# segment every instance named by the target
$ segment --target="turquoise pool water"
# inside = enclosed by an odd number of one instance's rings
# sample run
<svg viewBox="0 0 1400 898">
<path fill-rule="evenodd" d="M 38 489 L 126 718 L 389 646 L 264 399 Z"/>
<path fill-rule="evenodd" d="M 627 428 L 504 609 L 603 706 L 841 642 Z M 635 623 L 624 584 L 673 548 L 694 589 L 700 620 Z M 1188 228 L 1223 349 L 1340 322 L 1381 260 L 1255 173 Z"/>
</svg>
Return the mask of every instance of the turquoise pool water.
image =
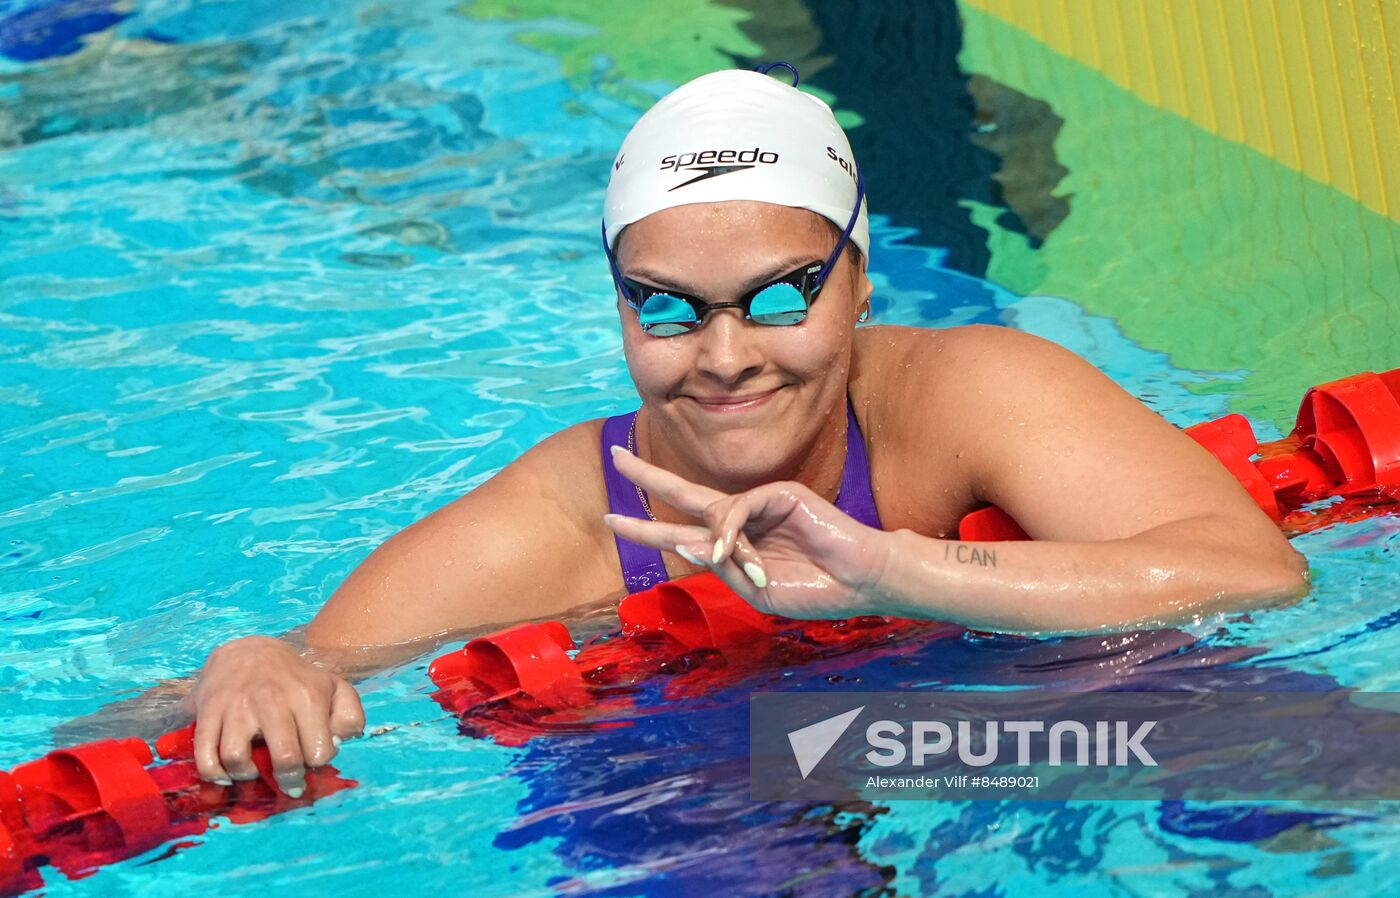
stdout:
<svg viewBox="0 0 1400 898">
<path fill-rule="evenodd" d="M 635 408 L 596 230 L 608 166 L 642 96 L 657 96 L 672 85 L 618 75 L 602 57 L 593 80 L 521 33 L 587 34 L 564 14 L 541 23 L 472 17 L 448 4 L 150 2 L 127 6 L 0 3 L 0 343 L 0 585 L 4 627 L 0 650 L 0 769 L 52 749 L 55 726 L 199 667 L 212 647 L 241 634 L 281 632 L 306 622 L 345 576 L 386 537 L 474 487 L 544 436 L 575 422 Z M 767 807 L 746 801 L 742 747 L 713 736 L 740 732 L 747 690 L 838 681 L 941 688 L 1006 679 L 1074 687 L 1135 675 L 1102 640 L 1053 641 L 1034 646 L 970 639 L 783 676 L 756 676 L 700 708 L 660 707 L 622 736 L 577 737 L 514 750 L 462 737 L 429 699 L 425 658 L 360 684 L 374 737 L 345 744 L 336 765 L 361 785 L 301 810 L 248 826 L 221 826 L 174 855 L 157 850 L 71 883 L 49 869 L 47 894 L 256 894 L 291 886 L 355 897 L 399 885 L 488 895 L 754 893 L 1179 895 L 1384 893 L 1400 835 L 1391 806 L 1328 807 L 1316 818 L 1282 802 L 1226 811 L 1124 802 L 1045 804 L 910 802 L 846 808 Z M 1206 667 L 1230 677 L 1283 683 L 1298 675 L 1356 690 L 1398 690 L 1400 517 L 1381 517 L 1296 538 L 1314 566 L 1314 592 L 1292 608 L 1202 620 L 1185 631 L 1146 640 L 1141 674 Z M 869 162 L 876 322 L 931 326 L 995 321 L 1053 338 L 1083 355 L 1179 425 L 1224 414 L 1244 372 L 1184 370 L 1065 297 L 1016 295 L 986 279 L 975 252 L 882 211 L 879 160 Z M 63 28 L 85 35 L 86 49 L 64 44 Z"/>
</svg>

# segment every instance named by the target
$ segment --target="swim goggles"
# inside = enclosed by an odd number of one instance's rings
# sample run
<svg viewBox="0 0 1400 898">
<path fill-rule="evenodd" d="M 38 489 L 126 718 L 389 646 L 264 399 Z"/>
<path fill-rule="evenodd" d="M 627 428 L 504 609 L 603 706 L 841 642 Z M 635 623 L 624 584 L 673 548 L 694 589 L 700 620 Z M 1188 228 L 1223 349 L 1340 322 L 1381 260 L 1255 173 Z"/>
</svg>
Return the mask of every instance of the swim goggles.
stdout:
<svg viewBox="0 0 1400 898">
<path fill-rule="evenodd" d="M 649 286 L 622 276 L 607 240 L 606 222 L 603 226 L 603 243 L 615 284 L 632 309 L 638 313 L 640 326 L 644 332 L 657 337 L 676 336 L 698 328 L 710 311 L 729 307 L 742 309 L 746 320 L 769 326 L 791 326 L 803 321 L 846 245 L 858 218 L 864 193 L 863 178 L 857 170 L 857 192 L 854 210 L 835 247 L 825 262 L 812 262 L 750 290 L 733 302 L 709 303 L 697 297 L 672 289 Z"/>
</svg>

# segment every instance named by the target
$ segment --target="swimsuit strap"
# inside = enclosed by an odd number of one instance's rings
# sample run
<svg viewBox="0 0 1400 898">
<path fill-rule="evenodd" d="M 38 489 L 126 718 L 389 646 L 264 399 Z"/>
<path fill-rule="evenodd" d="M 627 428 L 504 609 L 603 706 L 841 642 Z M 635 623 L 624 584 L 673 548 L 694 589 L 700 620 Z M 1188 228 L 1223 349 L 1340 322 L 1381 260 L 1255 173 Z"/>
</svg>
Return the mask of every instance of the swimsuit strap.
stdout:
<svg viewBox="0 0 1400 898">
<path fill-rule="evenodd" d="M 875 529 L 883 529 L 873 495 L 866 445 L 851 402 L 848 395 L 848 414 L 847 449 L 840 492 L 834 504 L 842 511 L 859 522 Z"/>
<path fill-rule="evenodd" d="M 847 449 L 840 491 L 834 504 L 840 510 L 866 526 L 882 529 L 872 490 L 866 446 L 848 395 Z M 605 419 L 602 434 L 602 455 L 604 478 L 611 512 L 641 519 L 648 518 L 635 485 L 615 469 L 610 448 L 613 444 L 627 447 L 629 434 L 637 411 Z M 660 550 L 628 541 L 614 534 L 628 594 L 650 588 L 669 579 Z"/>
<path fill-rule="evenodd" d="M 640 519 L 648 519 L 635 485 L 617 471 L 613 463 L 611 446 L 620 445 L 626 448 L 630 431 L 637 412 L 606 418 L 602 433 L 602 462 L 610 512 Z M 628 594 L 647 589 L 669 579 L 660 550 L 628 541 L 614 534 Z"/>
</svg>

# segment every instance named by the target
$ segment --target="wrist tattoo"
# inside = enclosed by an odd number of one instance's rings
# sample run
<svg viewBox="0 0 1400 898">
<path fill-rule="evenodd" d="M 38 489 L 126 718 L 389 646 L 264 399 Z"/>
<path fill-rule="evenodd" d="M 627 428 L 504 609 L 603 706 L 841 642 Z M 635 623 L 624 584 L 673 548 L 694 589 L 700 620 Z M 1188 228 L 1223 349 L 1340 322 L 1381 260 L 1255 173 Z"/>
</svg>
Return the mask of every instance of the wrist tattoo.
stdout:
<svg viewBox="0 0 1400 898">
<path fill-rule="evenodd" d="M 996 567 L 996 553 L 994 549 L 961 543 L 945 542 L 945 560 L 950 560 L 962 564 L 975 565 L 985 567 Z"/>
</svg>

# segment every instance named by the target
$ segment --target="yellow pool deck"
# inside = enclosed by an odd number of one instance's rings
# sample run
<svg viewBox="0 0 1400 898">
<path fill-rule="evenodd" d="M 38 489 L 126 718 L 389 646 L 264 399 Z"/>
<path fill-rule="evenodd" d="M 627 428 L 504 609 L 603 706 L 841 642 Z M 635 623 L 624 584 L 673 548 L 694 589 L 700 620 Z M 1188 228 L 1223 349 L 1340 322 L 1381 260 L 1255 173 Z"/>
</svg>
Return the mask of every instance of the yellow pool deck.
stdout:
<svg viewBox="0 0 1400 898">
<path fill-rule="evenodd" d="M 1400 3 L 1395 0 L 962 0 L 964 6 L 986 12 L 1024 31 L 1057 52 L 1097 70 L 1144 101 L 1177 114 L 1222 137 L 1241 142 L 1356 199 L 1373 210 L 1400 222 L 1400 64 Z"/>
</svg>

